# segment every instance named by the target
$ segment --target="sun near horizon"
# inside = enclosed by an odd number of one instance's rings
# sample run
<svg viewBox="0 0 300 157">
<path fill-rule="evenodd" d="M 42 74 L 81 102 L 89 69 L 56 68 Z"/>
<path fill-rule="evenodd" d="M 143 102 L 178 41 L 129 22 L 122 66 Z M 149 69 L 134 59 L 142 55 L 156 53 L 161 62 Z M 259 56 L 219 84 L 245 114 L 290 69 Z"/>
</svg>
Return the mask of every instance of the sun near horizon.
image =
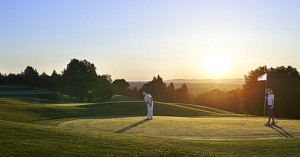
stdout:
<svg viewBox="0 0 300 157">
<path fill-rule="evenodd" d="M 227 56 L 221 53 L 214 53 L 207 55 L 205 58 L 203 65 L 202 65 L 205 70 L 205 71 L 210 78 L 220 79 L 222 78 L 232 70 L 231 67 L 231 59 Z"/>
</svg>

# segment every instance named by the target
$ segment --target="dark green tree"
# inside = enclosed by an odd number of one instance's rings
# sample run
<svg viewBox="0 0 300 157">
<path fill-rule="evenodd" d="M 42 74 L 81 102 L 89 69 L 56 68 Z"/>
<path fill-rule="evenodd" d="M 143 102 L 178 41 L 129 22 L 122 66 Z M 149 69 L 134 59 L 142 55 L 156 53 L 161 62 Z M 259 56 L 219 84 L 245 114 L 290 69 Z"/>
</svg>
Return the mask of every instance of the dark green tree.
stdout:
<svg viewBox="0 0 300 157">
<path fill-rule="evenodd" d="M 76 97 L 79 101 L 87 100 L 100 99 L 107 100 L 111 98 L 112 94 L 111 84 L 111 80 L 110 75 L 106 75 L 98 76 L 96 72 L 96 67 L 91 63 L 85 60 L 80 61 L 76 59 L 72 59 L 70 63 L 68 64 L 66 69 L 64 69 L 62 76 L 61 82 L 61 86 L 64 92 L 70 96 Z"/>
<path fill-rule="evenodd" d="M 9 77 L 5 74 L 1 74 L 0 72 L 0 84 L 7 84 L 8 82 L 8 78 L 6 77 Z"/>
<path fill-rule="evenodd" d="M 216 108 L 228 111 L 237 113 L 241 113 L 240 106 L 240 97 L 241 99 L 240 93 L 241 93 L 239 89 L 232 90 L 226 91 L 222 91 L 218 89 L 215 89 L 213 90 L 199 94 L 198 93 L 195 99 L 195 104 L 197 104 L 214 108 Z"/>
<path fill-rule="evenodd" d="M 176 89 L 175 95 L 176 101 L 176 102 L 185 103 L 190 103 L 191 101 L 189 96 L 189 92 L 186 84 L 184 83 L 181 88 Z"/>
<path fill-rule="evenodd" d="M 176 92 L 174 84 L 172 82 L 168 85 L 167 90 L 167 98 L 168 102 L 175 102 L 175 92 Z"/>
<path fill-rule="evenodd" d="M 24 80 L 23 82 L 23 76 L 20 74 L 14 74 L 10 73 L 10 74 L 6 76 L 5 83 L 14 84 L 23 84 Z"/>
<path fill-rule="evenodd" d="M 129 87 L 129 83 L 125 81 L 127 80 L 124 79 L 117 79 L 112 82 L 112 86 L 114 93 L 119 94 L 126 94 L 127 91 Z"/>
<path fill-rule="evenodd" d="M 154 100 L 165 101 L 167 101 L 167 87 L 165 83 L 164 83 L 162 78 L 158 75 L 157 77 L 153 77 L 153 80 L 143 85 L 139 92 L 139 95 L 142 95 L 142 92 L 146 92 L 151 94 L 152 95 Z"/>
<path fill-rule="evenodd" d="M 230 90 L 226 92 L 226 99 L 227 105 L 224 106 L 224 110 L 230 111 L 236 113 L 242 113 L 241 108 L 241 90 L 239 89 L 233 89 L 235 90 Z"/>
<path fill-rule="evenodd" d="M 56 90 L 60 88 L 62 77 L 62 75 L 58 74 L 54 69 L 51 75 L 51 79 L 53 80 L 53 85 L 52 89 L 56 89 Z"/>
<path fill-rule="evenodd" d="M 96 70 L 95 66 L 87 61 L 86 60 L 80 61 L 76 59 L 72 59 L 70 63 L 68 64 L 66 69 L 64 69 L 62 76 L 62 87 L 64 92 L 70 96 L 76 97 L 77 99 L 82 101 L 86 98 L 87 98 L 90 93 L 89 90 L 92 86 L 96 84 L 96 76 L 97 78 Z"/>
<path fill-rule="evenodd" d="M 3 76 L 1 72 L 0 75 L 0 84 L 4 84 L 5 82 L 5 78 L 6 78 L 4 74 Z"/>
<path fill-rule="evenodd" d="M 111 79 L 110 75 L 101 75 L 103 76 L 98 76 L 98 88 L 99 92 L 97 93 L 96 97 L 99 97 L 103 99 L 104 100 L 110 100 L 113 95 L 113 92 L 111 84 Z"/>
<path fill-rule="evenodd" d="M 39 87 L 40 83 L 39 82 L 39 75 L 37 71 L 37 70 L 30 66 L 27 66 L 25 70 L 22 72 L 23 80 L 24 84 L 28 86 L 35 87 Z"/>
<path fill-rule="evenodd" d="M 50 76 L 48 75 L 44 72 L 40 75 L 40 87 L 46 89 L 52 90 L 53 89 L 53 85 L 54 83 Z"/>
</svg>

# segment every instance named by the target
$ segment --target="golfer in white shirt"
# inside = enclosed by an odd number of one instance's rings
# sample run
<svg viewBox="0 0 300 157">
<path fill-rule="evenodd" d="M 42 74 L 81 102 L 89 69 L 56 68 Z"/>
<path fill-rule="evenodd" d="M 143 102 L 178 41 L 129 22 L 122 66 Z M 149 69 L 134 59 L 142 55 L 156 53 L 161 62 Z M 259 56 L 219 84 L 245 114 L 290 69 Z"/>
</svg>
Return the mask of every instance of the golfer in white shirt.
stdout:
<svg viewBox="0 0 300 157">
<path fill-rule="evenodd" d="M 267 90 L 267 96 L 266 98 L 268 106 L 268 114 L 269 118 L 267 123 L 265 124 L 266 126 L 270 125 L 270 120 L 272 119 L 272 123 L 271 124 L 274 125 L 275 125 L 274 115 L 273 111 L 274 105 L 274 96 L 273 92 L 270 88 L 268 89 Z"/>
<path fill-rule="evenodd" d="M 153 116 L 153 108 L 154 104 L 153 103 L 153 99 L 151 95 L 144 92 L 143 93 L 144 99 L 147 105 L 147 120 L 152 120 Z"/>
</svg>

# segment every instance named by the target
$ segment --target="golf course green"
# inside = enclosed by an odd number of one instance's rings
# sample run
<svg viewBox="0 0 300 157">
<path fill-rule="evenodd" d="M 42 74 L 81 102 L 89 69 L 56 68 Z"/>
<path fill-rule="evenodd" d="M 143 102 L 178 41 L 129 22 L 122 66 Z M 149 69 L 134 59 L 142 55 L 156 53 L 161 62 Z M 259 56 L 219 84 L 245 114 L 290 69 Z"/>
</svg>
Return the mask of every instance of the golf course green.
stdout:
<svg viewBox="0 0 300 157">
<path fill-rule="evenodd" d="M 105 102 L 84 103 L 74 101 L 63 95 L 53 92 L 5 86 L 0 86 L 0 156 L 252 156 L 299 156 L 300 148 L 300 120 L 282 119 L 277 119 L 277 125 L 268 127 L 264 126 L 267 118 L 236 114 L 221 110 L 198 105 L 158 102 L 154 102 L 154 120 L 145 120 L 146 110 L 145 102 L 140 99 L 118 95 L 114 95 L 111 101 Z"/>
</svg>

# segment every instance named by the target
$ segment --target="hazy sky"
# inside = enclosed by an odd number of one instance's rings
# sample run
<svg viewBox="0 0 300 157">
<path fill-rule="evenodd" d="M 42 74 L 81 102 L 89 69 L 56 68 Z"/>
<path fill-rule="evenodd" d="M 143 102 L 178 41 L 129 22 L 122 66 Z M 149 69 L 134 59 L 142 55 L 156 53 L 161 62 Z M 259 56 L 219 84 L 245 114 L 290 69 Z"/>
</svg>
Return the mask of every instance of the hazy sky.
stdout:
<svg viewBox="0 0 300 157">
<path fill-rule="evenodd" d="M 261 65 L 273 66 L 290 65 L 300 70 L 300 1 L 296 0 L 206 0 L 122 0 L 118 1 L 114 0 L 103 1 L 98 0 L 0 0 L 0 73 L 19 73 L 29 64 L 41 72 L 45 72 L 49 74 L 54 70 L 61 72 L 72 58 L 85 59 L 95 64 L 98 74 L 111 74 L 113 79 L 122 78 L 129 80 L 150 80 L 155 75 L 160 74 L 164 79 L 183 78 L 195 78 L 199 79 L 216 78 L 208 72 L 209 70 L 205 64 L 214 61 L 208 56 L 220 56 L 230 65 L 226 72 L 217 78 L 241 78 L 251 70 Z M 222 63 L 218 66 L 223 67 Z"/>
</svg>

